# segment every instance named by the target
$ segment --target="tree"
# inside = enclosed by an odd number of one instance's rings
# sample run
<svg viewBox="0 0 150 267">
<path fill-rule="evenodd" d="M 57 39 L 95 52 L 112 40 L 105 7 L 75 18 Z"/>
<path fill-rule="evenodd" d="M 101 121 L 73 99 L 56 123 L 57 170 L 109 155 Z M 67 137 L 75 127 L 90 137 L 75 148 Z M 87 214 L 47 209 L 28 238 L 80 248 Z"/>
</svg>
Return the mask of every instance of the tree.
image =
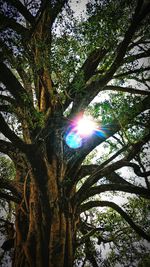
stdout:
<svg viewBox="0 0 150 267">
<path fill-rule="evenodd" d="M 141 0 L 135 1 L 94 1 L 87 4 L 87 14 L 78 20 L 73 13 L 71 4 L 67 0 L 47 1 L 22 1 L 6 0 L 0 2 L 0 96 L 1 102 L 0 109 L 1 113 L 0 118 L 1 130 L 0 151 L 10 157 L 15 166 L 15 179 L 0 177 L 0 197 L 7 202 L 15 202 L 15 232 L 13 267 L 19 267 L 30 266 L 69 267 L 73 266 L 74 257 L 78 246 L 84 245 L 87 260 L 94 266 L 98 266 L 96 259 L 96 254 L 92 253 L 92 244 L 89 237 L 99 233 L 98 242 L 106 243 L 105 234 L 109 232 L 108 221 L 101 224 L 97 227 L 88 224 L 84 217 L 87 211 L 95 207 L 107 207 L 116 211 L 142 239 L 150 240 L 149 229 L 141 225 L 131 217 L 128 211 L 112 201 L 102 199 L 104 193 L 117 191 L 134 194 L 141 199 L 150 200 L 150 186 L 148 178 L 150 174 L 146 158 L 148 153 L 149 131 L 149 110 L 150 102 L 149 79 L 148 75 L 149 71 L 148 59 L 150 54 L 149 21 L 150 2 Z M 90 112 L 95 118 L 96 128 L 92 135 L 84 136 L 76 131 L 76 122 Z M 95 164 L 86 163 L 87 156 L 98 147 L 103 148 L 103 154 Z M 123 177 L 118 171 L 125 167 L 130 168 L 139 180 L 133 179 L 129 180 L 127 176 Z M 72 147 L 69 142 L 78 139 L 78 147 Z M 105 91 L 109 97 L 103 101 Z M 99 209 L 95 211 L 102 215 L 103 211 Z M 98 100 L 94 99 L 99 96 Z"/>
</svg>

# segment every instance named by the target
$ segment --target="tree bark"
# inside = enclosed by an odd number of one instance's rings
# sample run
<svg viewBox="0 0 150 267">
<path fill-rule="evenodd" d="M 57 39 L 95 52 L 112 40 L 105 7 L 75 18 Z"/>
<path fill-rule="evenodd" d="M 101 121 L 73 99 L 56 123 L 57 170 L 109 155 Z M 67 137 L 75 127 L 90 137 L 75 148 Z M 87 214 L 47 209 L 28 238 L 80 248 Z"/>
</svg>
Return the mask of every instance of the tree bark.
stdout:
<svg viewBox="0 0 150 267">
<path fill-rule="evenodd" d="M 26 176 L 27 181 L 24 181 L 24 195 L 21 202 L 16 209 L 16 219 L 15 226 L 16 232 L 14 254 L 13 267 L 67 267 L 71 267 L 73 264 L 73 246 L 75 239 L 75 224 L 73 208 L 69 199 L 66 195 L 65 190 L 60 184 L 60 180 L 64 179 L 63 173 L 58 172 L 56 158 L 49 163 L 46 157 L 46 153 L 40 153 L 36 152 L 30 163 L 29 177 Z M 25 190 L 25 186 L 30 187 Z M 63 164 L 62 163 L 59 159 L 59 164 Z M 31 154 L 28 158 L 33 157 Z"/>
</svg>

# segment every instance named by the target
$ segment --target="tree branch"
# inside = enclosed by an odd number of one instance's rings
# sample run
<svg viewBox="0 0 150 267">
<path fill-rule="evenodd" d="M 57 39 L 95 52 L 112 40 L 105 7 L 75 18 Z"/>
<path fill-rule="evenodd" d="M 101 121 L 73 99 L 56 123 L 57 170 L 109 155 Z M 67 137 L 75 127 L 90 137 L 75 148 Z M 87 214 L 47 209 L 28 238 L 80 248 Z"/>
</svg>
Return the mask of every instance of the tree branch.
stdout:
<svg viewBox="0 0 150 267">
<path fill-rule="evenodd" d="M 136 47 L 139 47 L 139 45 L 149 45 L 150 43 L 150 41 L 148 40 L 143 40 L 143 36 L 139 39 L 137 40 L 139 41 L 131 42 L 131 43 L 129 47 L 130 50 Z"/>
<path fill-rule="evenodd" d="M 0 98 L 1 102 L 6 102 L 6 101 L 12 104 L 15 104 L 15 102 L 14 98 L 11 97 L 6 95 L 0 95 Z"/>
<path fill-rule="evenodd" d="M 16 171 L 16 181 L 13 181 L 13 183 L 16 187 L 21 192 L 22 183 L 17 182 L 19 181 L 23 182 L 25 177 L 29 170 L 29 168 L 28 163 L 27 163 L 25 154 L 20 151 L 16 146 L 9 142 L 2 140 L 0 140 L 0 152 L 1 152 L 9 156 L 14 163 Z"/>
<path fill-rule="evenodd" d="M 92 225 L 90 225 L 83 221 L 81 221 L 79 225 L 79 229 L 82 233 L 83 235 L 84 236 L 80 238 L 77 242 L 77 246 L 79 246 L 84 243 L 88 240 L 90 236 L 92 236 L 97 232 L 101 232 L 99 231 L 104 232 L 105 230 L 105 228 L 103 227 L 95 227 Z M 106 240 L 103 239 L 104 243 Z M 108 239 L 107 242 L 109 242 Z"/>
<path fill-rule="evenodd" d="M 2 54 L 1 52 L 0 55 L 3 60 L 3 62 L 6 58 L 16 70 L 18 73 L 23 83 L 23 86 L 24 88 L 31 98 L 32 100 L 33 98 L 32 91 L 32 87 L 30 83 L 30 80 L 31 78 L 28 72 L 27 74 L 23 66 L 24 66 L 24 64 L 22 60 L 26 59 L 23 57 L 22 59 L 20 56 L 14 57 L 14 54 L 11 48 L 8 47 L 4 42 L 0 40 L 0 46 L 2 50 Z M 8 91 L 10 90 L 6 88 Z"/>
<path fill-rule="evenodd" d="M 10 113 L 11 107 L 11 106 L 7 104 L 8 105 L 4 104 L 2 105 L 0 105 L 0 112 Z"/>
<path fill-rule="evenodd" d="M 126 87 L 116 86 L 109 85 L 103 88 L 104 92 L 105 90 L 116 91 L 121 92 L 125 92 L 133 94 L 146 95 L 150 95 L 150 91 L 142 90 L 129 87 Z"/>
<path fill-rule="evenodd" d="M 85 204 L 81 205 L 79 208 L 79 212 L 81 213 L 85 211 L 94 207 L 110 207 L 118 212 L 128 223 L 136 232 L 139 235 L 148 241 L 150 241 L 150 236 L 145 233 L 139 226 L 135 224 L 127 213 L 121 208 L 116 204 L 112 202 L 108 201 L 90 201 Z"/>
<path fill-rule="evenodd" d="M 91 229 L 93 230 L 87 232 L 82 238 L 79 239 L 81 240 L 79 240 L 77 245 L 80 246 L 80 245 L 85 243 L 89 238 L 90 237 L 94 235 L 97 231 L 100 231 L 96 228 Z"/>
<path fill-rule="evenodd" d="M 10 190 L 12 194 L 18 198 L 20 198 L 21 199 L 23 191 L 23 184 L 11 180 L 5 179 L 2 178 L 4 177 L 0 177 L 0 188 L 3 189 Z"/>
<path fill-rule="evenodd" d="M 5 193 L 0 191 L 0 198 L 5 200 L 6 201 L 10 202 L 11 201 L 12 201 L 18 204 L 20 203 L 20 199 L 15 196 L 9 195 L 11 194 Z"/>
<path fill-rule="evenodd" d="M 140 73 L 144 73 L 142 72 L 149 71 L 150 69 L 150 67 L 144 67 L 146 68 L 142 68 L 131 70 L 128 71 L 123 73 L 119 73 L 113 76 L 113 78 L 118 78 L 133 74 Z"/>
<path fill-rule="evenodd" d="M 85 176 L 93 174 L 96 170 L 104 168 L 105 166 L 111 162 L 117 157 L 124 151 L 129 147 L 126 144 L 125 146 L 115 153 L 110 158 L 106 160 L 102 163 L 100 165 L 96 164 L 85 165 L 81 165 L 81 167 L 78 174 L 77 175 L 77 181 L 84 177 Z"/>
<path fill-rule="evenodd" d="M 113 172 L 109 174 L 106 176 L 106 178 L 110 183 L 121 184 L 131 185 L 132 187 L 133 183 L 132 185 L 131 183 L 127 181 L 123 178 L 117 173 L 115 172 Z"/>
<path fill-rule="evenodd" d="M 58 15 L 62 10 L 64 6 L 68 1 L 69 0 L 57 0 L 57 2 L 56 2 L 54 7 L 52 9 L 52 21 L 51 19 L 52 23 L 53 24 L 55 20 Z"/>
<path fill-rule="evenodd" d="M 2 62 L 0 62 L 0 80 L 7 88 L 12 95 L 13 95 L 20 107 L 23 105 L 24 107 L 24 103 L 25 99 L 27 104 L 27 102 L 31 102 L 27 93 L 22 86 L 18 81 L 17 79 L 13 74 L 9 68 Z M 30 103 L 30 108 L 32 104 L 33 103 Z"/>
<path fill-rule="evenodd" d="M 36 127 L 39 127 L 39 122 L 37 116 L 36 117 L 37 112 L 34 107 L 33 104 L 32 100 L 28 92 L 24 89 L 20 83 L 8 67 L 2 62 L 1 61 L 0 68 L 0 81 L 4 84 L 16 101 L 14 106 L 13 107 L 17 115 L 19 114 L 20 115 L 24 116 L 24 119 L 30 130 L 30 137 L 32 134 L 32 138 L 36 131 Z M 16 106 L 20 108 L 19 113 L 16 112 L 18 112 L 16 108 Z"/>
<path fill-rule="evenodd" d="M 146 199 L 150 199 L 150 192 L 149 190 L 145 188 L 132 185 L 120 184 L 103 184 L 103 185 L 92 187 L 81 197 L 80 195 L 80 199 L 76 197 L 78 196 L 76 194 L 75 198 L 74 198 L 76 202 L 76 199 L 78 204 L 79 204 L 85 200 L 97 194 L 101 194 L 101 193 L 113 191 L 113 192 L 117 191 L 124 192 L 132 194 L 136 194 Z"/>
<path fill-rule="evenodd" d="M 64 6 L 68 1 L 69 0 L 57 0 L 53 7 L 51 2 L 50 4 L 50 1 L 44 0 L 42 0 L 41 3 L 40 8 L 37 13 L 36 18 L 36 25 L 34 26 L 33 33 L 37 32 L 39 28 L 39 27 L 44 29 L 40 32 L 45 36 L 51 36 L 51 29 L 54 22 L 59 13 L 61 12 Z"/>
<path fill-rule="evenodd" d="M 100 49 L 95 49 L 95 50 L 91 52 L 85 61 L 82 66 L 77 73 L 74 78 L 70 85 L 68 87 L 66 91 L 67 91 L 70 97 L 68 99 L 68 96 L 64 105 L 64 109 L 66 109 L 70 103 L 72 99 L 75 99 L 73 105 L 72 111 L 71 112 L 72 114 L 78 110 L 77 108 L 80 101 L 80 96 L 79 92 L 76 92 L 76 84 L 80 81 L 83 86 L 84 83 L 85 89 L 84 87 L 85 92 L 89 90 L 90 91 L 87 86 L 86 88 L 86 82 L 94 75 L 97 67 L 104 57 L 106 55 L 107 51 L 106 49 L 98 48 Z M 80 90 L 83 91 L 83 88 Z"/>
<path fill-rule="evenodd" d="M 10 140 L 14 145 L 20 149 L 22 150 L 20 151 L 25 151 L 25 148 L 26 146 L 24 142 L 11 130 L 1 114 L 0 115 L 0 120 L 1 130 L 2 134 Z"/>
<path fill-rule="evenodd" d="M 133 55 L 130 55 L 125 57 L 123 62 L 125 63 L 129 63 L 139 59 L 146 58 L 150 56 L 150 49 L 147 49 L 147 51 Z"/>
<path fill-rule="evenodd" d="M 5 28 L 10 28 L 15 31 L 19 34 L 20 34 L 25 37 L 25 36 L 27 37 L 28 30 L 23 26 L 15 21 L 13 18 L 9 18 L 4 15 L 1 12 L 0 17 L 0 30 L 3 30 Z"/>
<path fill-rule="evenodd" d="M 10 142 L 4 140 L 0 140 L 0 152 L 5 154 L 9 156 L 13 161 L 16 161 L 17 157 L 18 159 L 19 152 L 17 148 Z"/>
<path fill-rule="evenodd" d="M 34 24 L 35 20 L 35 19 L 26 7 L 18 0 L 6 0 L 6 2 L 7 2 L 15 7 L 24 17 L 27 21 L 31 23 L 31 25 Z"/>
<path fill-rule="evenodd" d="M 150 175 L 150 171 L 144 172 L 141 171 L 140 166 L 135 163 L 131 162 L 130 162 L 126 165 L 133 168 L 134 172 L 137 176 L 144 177 L 149 176 Z"/>
</svg>

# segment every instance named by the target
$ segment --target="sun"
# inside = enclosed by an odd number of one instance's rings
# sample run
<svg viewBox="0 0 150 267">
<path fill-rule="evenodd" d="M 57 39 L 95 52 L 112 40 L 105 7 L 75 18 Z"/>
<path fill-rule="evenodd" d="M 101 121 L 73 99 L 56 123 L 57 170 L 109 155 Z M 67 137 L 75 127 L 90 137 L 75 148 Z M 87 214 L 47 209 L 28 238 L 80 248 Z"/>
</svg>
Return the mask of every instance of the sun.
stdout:
<svg viewBox="0 0 150 267">
<path fill-rule="evenodd" d="M 78 119 L 76 126 L 76 129 L 79 135 L 83 136 L 87 136 L 92 135 L 94 131 L 95 131 L 97 127 L 96 128 L 96 123 L 93 121 L 91 117 L 86 116 L 82 117 L 84 118 Z"/>
<path fill-rule="evenodd" d="M 86 116 L 84 115 L 83 117 L 79 117 L 74 120 L 71 127 L 70 126 L 69 130 L 65 136 L 65 139 L 66 143 L 70 148 L 75 149 L 79 148 L 82 146 L 86 139 L 87 138 L 98 131 L 98 127 L 96 123 L 90 116 Z"/>
</svg>

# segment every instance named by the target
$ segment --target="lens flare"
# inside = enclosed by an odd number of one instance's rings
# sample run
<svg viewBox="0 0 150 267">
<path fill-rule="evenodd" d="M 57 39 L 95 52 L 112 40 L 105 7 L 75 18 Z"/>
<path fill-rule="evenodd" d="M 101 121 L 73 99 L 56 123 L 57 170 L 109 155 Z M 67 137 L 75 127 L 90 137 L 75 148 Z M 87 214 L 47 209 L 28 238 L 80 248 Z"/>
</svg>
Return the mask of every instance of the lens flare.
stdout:
<svg viewBox="0 0 150 267">
<path fill-rule="evenodd" d="M 105 140 L 106 135 L 106 131 L 95 122 L 94 121 L 91 117 L 85 116 L 81 117 L 83 118 L 79 117 L 72 121 L 68 128 L 67 132 L 65 136 L 65 141 L 68 146 L 73 149 L 76 149 L 81 147 L 88 139 L 88 137 L 89 137 L 94 134 L 101 138 L 104 138 Z"/>
<path fill-rule="evenodd" d="M 77 121 L 77 125 L 76 128 L 79 135 L 84 136 L 88 136 L 92 134 L 96 128 L 96 126 L 95 122 L 90 119 L 92 118 L 84 117 L 82 118 Z"/>
<path fill-rule="evenodd" d="M 70 131 L 66 136 L 65 140 L 67 145 L 71 148 L 76 149 L 82 146 L 82 139 L 80 135 L 74 131 Z"/>
</svg>

